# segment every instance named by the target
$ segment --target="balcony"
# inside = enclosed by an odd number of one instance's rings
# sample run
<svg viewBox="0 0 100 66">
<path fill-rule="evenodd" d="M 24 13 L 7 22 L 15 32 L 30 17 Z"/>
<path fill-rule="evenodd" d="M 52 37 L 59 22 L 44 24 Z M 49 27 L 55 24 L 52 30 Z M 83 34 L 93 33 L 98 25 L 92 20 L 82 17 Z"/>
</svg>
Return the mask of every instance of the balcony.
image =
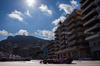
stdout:
<svg viewBox="0 0 100 66">
<path fill-rule="evenodd" d="M 64 31 L 66 29 L 63 27 L 62 26 L 61 31 Z"/>
<path fill-rule="evenodd" d="M 87 6 L 82 12 L 83 15 L 89 8 L 92 8 L 90 7 L 96 4 L 93 2 L 92 2 L 88 5 L 90 6 Z"/>
<path fill-rule="evenodd" d="M 100 2 L 100 0 L 95 0 L 95 4 L 96 3 Z"/>
<path fill-rule="evenodd" d="M 71 47 L 70 47 L 63 50 L 65 52 L 69 51 L 73 51 L 79 49 L 75 46 Z"/>
<path fill-rule="evenodd" d="M 74 21 L 74 18 L 73 18 L 66 24 L 69 25 Z"/>
<path fill-rule="evenodd" d="M 60 48 L 60 49 L 65 48 L 65 45 L 61 45 Z"/>
<path fill-rule="evenodd" d="M 88 28 L 83 32 L 86 33 L 90 31 L 99 27 L 100 27 L 100 23 L 98 23 Z"/>
<path fill-rule="evenodd" d="M 75 21 L 83 20 L 81 19 L 84 17 L 80 16 L 77 16 Z"/>
<path fill-rule="evenodd" d="M 65 40 L 65 36 L 63 36 L 59 39 L 61 40 Z"/>
<path fill-rule="evenodd" d="M 78 22 L 77 21 L 76 26 L 80 25 L 84 25 L 83 24 L 82 20 L 81 22 Z"/>
<path fill-rule="evenodd" d="M 76 38 L 77 37 L 85 36 L 85 34 L 81 32 L 81 33 L 76 34 Z"/>
<path fill-rule="evenodd" d="M 80 45 L 78 47 L 79 49 L 86 48 L 88 46 Z"/>
<path fill-rule="evenodd" d="M 75 34 L 74 34 L 68 38 L 68 42 L 69 41 L 75 38 Z"/>
<path fill-rule="evenodd" d="M 57 51 L 58 49 L 56 46 L 55 50 Z"/>
<path fill-rule="evenodd" d="M 52 54 L 56 52 L 54 51 L 50 52 L 48 52 L 48 54 Z"/>
<path fill-rule="evenodd" d="M 65 44 L 65 40 L 64 40 L 62 41 L 61 41 L 60 45 Z"/>
<path fill-rule="evenodd" d="M 56 47 L 58 47 L 58 44 L 53 45 Z"/>
<path fill-rule="evenodd" d="M 61 37 L 66 35 L 66 32 L 64 31 L 62 31 L 59 38 L 61 38 Z"/>
<path fill-rule="evenodd" d="M 47 51 L 54 51 L 56 49 L 52 48 Z"/>
<path fill-rule="evenodd" d="M 80 39 L 76 42 L 79 43 L 81 43 L 85 41 L 85 39 Z"/>
<path fill-rule="evenodd" d="M 77 47 L 75 46 L 71 47 L 68 49 L 73 50 L 77 49 Z"/>
<path fill-rule="evenodd" d="M 85 40 L 92 40 L 98 38 L 100 38 L 100 32 L 98 32 L 94 34 L 87 37 L 86 38 Z"/>
<path fill-rule="evenodd" d="M 85 26 L 89 24 L 95 20 L 98 19 L 100 19 L 100 17 L 98 16 L 94 16 L 94 17 L 84 23 L 83 26 Z"/>
<path fill-rule="evenodd" d="M 58 43 L 58 39 L 57 41 L 56 39 L 55 44 Z"/>
<path fill-rule="evenodd" d="M 68 43 L 69 46 L 75 45 L 76 41 L 74 40 Z"/>
<path fill-rule="evenodd" d="M 93 13 L 97 11 L 95 7 L 94 9 L 91 10 L 93 11 L 91 11 L 82 18 L 82 20 L 86 19 L 88 17 Z"/>
<path fill-rule="evenodd" d="M 75 24 L 72 24 L 66 29 L 69 30 L 75 26 Z"/>
<path fill-rule="evenodd" d="M 75 31 L 75 29 L 73 29 L 70 31 L 68 32 L 74 33 Z"/>
<path fill-rule="evenodd" d="M 78 31 L 83 31 L 84 29 L 84 27 L 79 27 L 75 30 Z"/>
<path fill-rule="evenodd" d="M 91 0 L 87 0 L 81 5 L 81 9 L 82 8 Z"/>
</svg>

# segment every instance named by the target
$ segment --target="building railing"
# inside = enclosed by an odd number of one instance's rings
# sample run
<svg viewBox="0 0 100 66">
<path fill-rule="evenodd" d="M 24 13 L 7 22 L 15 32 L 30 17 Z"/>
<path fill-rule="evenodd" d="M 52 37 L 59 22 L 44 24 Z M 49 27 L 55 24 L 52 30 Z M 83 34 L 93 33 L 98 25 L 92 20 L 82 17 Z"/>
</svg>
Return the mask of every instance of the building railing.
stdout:
<svg viewBox="0 0 100 66">
<path fill-rule="evenodd" d="M 69 30 L 75 26 L 75 24 L 72 24 L 66 29 Z"/>
<path fill-rule="evenodd" d="M 85 6 L 85 4 L 87 4 L 89 0 L 86 0 L 81 6 L 81 8 Z"/>
<path fill-rule="evenodd" d="M 65 47 L 65 45 L 61 45 L 60 47 L 61 49 Z"/>
<path fill-rule="evenodd" d="M 85 41 L 85 39 L 81 39 L 77 40 L 77 43 L 80 43 Z"/>
<path fill-rule="evenodd" d="M 84 27 L 78 27 L 76 30 L 76 31 L 83 30 L 84 30 Z"/>
<path fill-rule="evenodd" d="M 55 44 L 54 46 L 57 47 L 59 45 Z"/>
<path fill-rule="evenodd" d="M 91 9 L 93 10 L 91 11 L 85 15 L 82 19 L 84 20 L 86 18 L 91 14 L 96 11 L 96 8 L 93 8 L 95 9 Z"/>
<path fill-rule="evenodd" d="M 61 31 L 64 31 L 65 29 L 65 27 L 63 27 L 62 26 Z"/>
<path fill-rule="evenodd" d="M 91 30 L 95 28 L 93 27 L 97 28 L 94 26 L 100 27 L 100 23 L 96 23 L 96 24 L 86 28 L 87 29 L 83 32 L 86 33 Z"/>
<path fill-rule="evenodd" d="M 75 34 L 74 34 L 67 39 L 70 40 L 74 38 L 75 38 Z"/>
<path fill-rule="evenodd" d="M 58 50 L 58 47 L 56 47 L 55 50 Z"/>
<path fill-rule="evenodd" d="M 93 5 L 96 3 L 92 2 L 89 4 L 90 5 L 86 7 L 82 12 L 82 14 Z"/>
<path fill-rule="evenodd" d="M 65 38 L 64 34 L 63 36 L 61 36 L 60 40 L 64 40 Z"/>
<path fill-rule="evenodd" d="M 77 40 L 74 40 L 68 43 L 69 46 L 75 45 L 76 41 Z"/>
<path fill-rule="evenodd" d="M 77 49 L 77 47 L 75 46 L 71 47 L 69 47 L 68 50 L 70 50 Z"/>
<path fill-rule="evenodd" d="M 99 34 L 100 34 L 100 32 L 96 32 L 92 34 L 90 34 L 85 38 L 90 37 L 94 35 Z"/>
<path fill-rule="evenodd" d="M 61 45 L 65 43 L 65 40 L 61 41 L 60 45 Z"/>
<path fill-rule="evenodd" d="M 77 22 L 76 25 L 77 26 L 81 24 L 83 24 L 82 20 L 81 22 Z"/>
<path fill-rule="evenodd" d="M 85 40 L 89 40 L 95 38 L 100 37 L 100 32 L 97 32 L 93 34 L 87 36 Z"/>
<path fill-rule="evenodd" d="M 100 0 L 95 0 L 95 4 L 96 3 L 100 2 Z"/>
<path fill-rule="evenodd" d="M 86 35 L 83 33 L 79 33 L 75 35 L 77 36 L 75 37 L 84 36 Z"/>
<path fill-rule="evenodd" d="M 69 25 L 74 21 L 74 18 L 73 18 L 66 24 Z"/>
<path fill-rule="evenodd" d="M 93 17 L 84 23 L 83 26 L 85 26 L 91 22 L 96 19 L 98 19 L 98 16 L 95 16 Z"/>
<path fill-rule="evenodd" d="M 68 32 L 74 33 L 75 31 L 75 29 L 73 29 L 70 31 Z"/>
</svg>

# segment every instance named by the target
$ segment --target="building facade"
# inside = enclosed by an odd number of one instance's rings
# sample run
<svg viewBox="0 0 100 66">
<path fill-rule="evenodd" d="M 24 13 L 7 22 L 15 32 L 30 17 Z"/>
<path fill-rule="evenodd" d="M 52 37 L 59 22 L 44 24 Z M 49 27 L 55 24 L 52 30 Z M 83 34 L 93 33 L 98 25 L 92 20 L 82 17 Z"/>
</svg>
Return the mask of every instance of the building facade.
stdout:
<svg viewBox="0 0 100 66">
<path fill-rule="evenodd" d="M 48 46 L 46 47 L 48 47 L 48 51 L 47 54 L 49 59 L 55 58 L 55 51 L 54 40 L 52 40 L 48 42 Z"/>
<path fill-rule="evenodd" d="M 89 50 L 89 45 L 88 41 L 85 40 L 85 36 L 83 24 L 82 17 L 84 16 L 81 14 L 82 10 L 76 9 L 69 15 L 69 16 L 65 21 L 67 24 L 67 29 L 68 35 L 67 33 L 68 38 L 68 42 L 69 50 L 68 48 L 69 56 L 75 58 L 73 59 L 87 58 L 88 58 L 90 54 L 88 53 L 90 53 Z"/>
<path fill-rule="evenodd" d="M 64 51 L 67 47 L 68 48 L 67 35 L 67 26 L 66 28 L 67 24 L 65 23 L 61 23 L 60 21 L 59 26 L 55 32 L 55 46 L 56 48 L 55 47 L 56 51 L 55 55 L 56 53 L 56 58 L 59 58 L 66 57 L 66 52 Z"/>
<path fill-rule="evenodd" d="M 57 58 L 69 57 L 73 57 L 73 59 L 79 59 L 86 58 L 90 57 L 89 45 L 88 41 L 85 40 L 85 36 L 83 24 L 82 17 L 84 16 L 81 14 L 82 10 L 76 9 L 75 9 L 66 19 L 63 23 L 60 23 L 60 24 L 56 31 L 55 32 L 55 46 L 56 52 L 55 53 Z"/>
<path fill-rule="evenodd" d="M 100 59 L 100 0 L 80 0 L 81 5 L 82 13 L 84 16 L 82 19 L 84 22 L 83 27 L 84 25 L 85 29 L 84 33 L 88 34 L 87 35 L 85 39 L 86 40 L 90 41 L 89 42 L 91 53 L 92 58 L 95 58 Z"/>
</svg>

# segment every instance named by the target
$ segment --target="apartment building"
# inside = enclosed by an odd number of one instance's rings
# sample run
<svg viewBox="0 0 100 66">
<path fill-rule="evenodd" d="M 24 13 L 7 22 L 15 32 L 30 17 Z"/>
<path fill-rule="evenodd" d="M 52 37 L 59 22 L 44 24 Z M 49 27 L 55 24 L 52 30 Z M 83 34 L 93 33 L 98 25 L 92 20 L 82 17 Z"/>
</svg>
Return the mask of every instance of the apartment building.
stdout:
<svg viewBox="0 0 100 66">
<path fill-rule="evenodd" d="M 42 59 L 46 59 L 48 56 L 47 52 L 48 54 L 48 43 L 44 43 L 41 48 L 41 52 L 42 50 L 43 52 L 41 56 Z"/>
<path fill-rule="evenodd" d="M 58 56 L 58 52 L 60 47 L 60 33 L 61 35 L 60 30 L 60 26 L 56 29 L 55 34 L 55 43 L 54 44 L 55 48 L 55 52 L 56 58 L 60 57 Z"/>
<path fill-rule="evenodd" d="M 66 57 L 66 52 L 64 50 L 68 47 L 67 36 L 67 26 L 66 28 L 67 24 L 65 23 L 61 23 L 60 21 L 59 26 L 55 32 L 55 48 L 56 46 L 55 50 L 56 48 L 56 53 L 55 53 L 57 58 L 64 57 Z"/>
<path fill-rule="evenodd" d="M 55 51 L 54 40 L 52 40 L 48 42 L 48 52 L 47 52 L 49 60 L 50 59 L 55 58 Z"/>
<path fill-rule="evenodd" d="M 88 41 L 85 40 L 85 36 L 84 31 L 83 23 L 82 19 L 83 15 L 81 14 L 82 10 L 76 9 L 75 9 L 64 22 L 67 23 L 67 30 L 68 34 L 67 32 L 68 42 L 68 49 L 66 49 L 66 51 L 69 57 L 73 57 L 75 59 L 85 58 L 89 57 L 90 53 L 89 55 L 89 46 Z"/>
<path fill-rule="evenodd" d="M 87 35 L 85 39 L 86 40 L 90 41 L 89 42 L 90 47 L 91 51 L 91 55 L 93 59 L 94 58 L 100 59 L 100 0 L 80 0 L 82 12 L 81 13 L 85 16 L 81 19 L 84 21 L 83 27 L 84 25 L 85 29 L 84 33 L 88 34 Z"/>
<path fill-rule="evenodd" d="M 85 40 L 85 33 L 84 32 L 85 28 L 83 26 L 84 21 L 82 21 L 82 19 L 83 15 L 81 14 L 82 10 L 76 9 L 66 18 L 66 20 L 64 22 L 59 24 L 59 26 L 55 32 L 55 45 L 54 43 L 55 47 L 55 50 L 56 58 L 69 57 L 73 57 L 73 59 L 86 58 L 90 57 L 89 45 L 88 41 Z"/>
</svg>

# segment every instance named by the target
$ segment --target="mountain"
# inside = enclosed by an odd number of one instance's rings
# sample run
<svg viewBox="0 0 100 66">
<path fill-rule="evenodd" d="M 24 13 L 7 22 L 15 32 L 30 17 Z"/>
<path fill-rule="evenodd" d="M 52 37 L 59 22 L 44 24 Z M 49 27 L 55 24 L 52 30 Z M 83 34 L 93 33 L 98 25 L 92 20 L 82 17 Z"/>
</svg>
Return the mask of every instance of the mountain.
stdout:
<svg viewBox="0 0 100 66">
<path fill-rule="evenodd" d="M 33 36 L 25 36 L 21 35 L 17 35 L 15 36 L 8 36 L 7 39 L 0 41 L 0 45 L 3 45 L 9 42 L 11 42 L 13 44 L 17 43 L 18 44 L 22 42 L 30 44 L 37 44 L 39 42 L 48 42 L 48 40 L 41 39 Z"/>
</svg>

